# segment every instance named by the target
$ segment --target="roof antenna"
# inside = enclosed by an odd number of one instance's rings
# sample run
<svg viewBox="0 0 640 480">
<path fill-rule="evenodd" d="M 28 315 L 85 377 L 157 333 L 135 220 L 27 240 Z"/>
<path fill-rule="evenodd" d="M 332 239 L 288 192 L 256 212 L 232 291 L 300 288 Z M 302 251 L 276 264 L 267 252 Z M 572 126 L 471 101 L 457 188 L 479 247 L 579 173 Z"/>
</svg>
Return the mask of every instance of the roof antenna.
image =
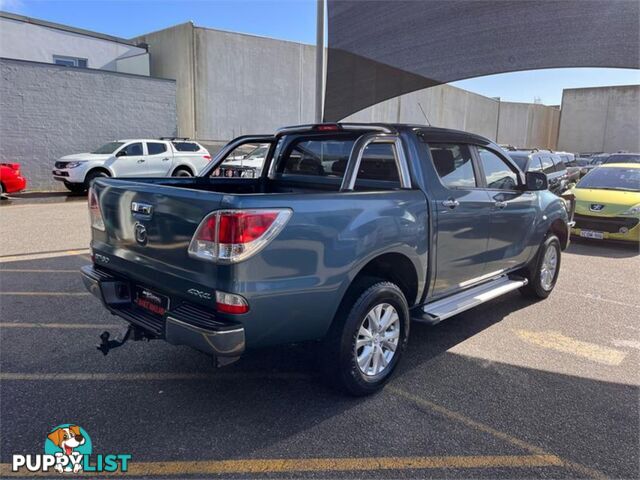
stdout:
<svg viewBox="0 0 640 480">
<path fill-rule="evenodd" d="M 431 124 L 420 102 L 417 102 L 420 109 L 423 115 L 424 116 L 428 126 L 431 126 Z"/>
</svg>

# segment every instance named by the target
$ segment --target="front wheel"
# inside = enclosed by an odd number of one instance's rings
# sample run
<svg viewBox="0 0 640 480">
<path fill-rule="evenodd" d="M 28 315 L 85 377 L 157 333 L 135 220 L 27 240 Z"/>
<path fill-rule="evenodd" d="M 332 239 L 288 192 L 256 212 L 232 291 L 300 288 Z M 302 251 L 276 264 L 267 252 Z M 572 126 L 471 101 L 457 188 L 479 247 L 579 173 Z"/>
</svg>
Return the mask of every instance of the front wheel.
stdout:
<svg viewBox="0 0 640 480">
<path fill-rule="evenodd" d="M 100 170 L 96 170 L 88 173 L 85 179 L 84 185 L 84 189 L 87 190 L 91 187 L 91 183 L 94 179 L 99 178 L 105 178 L 110 176 L 107 172 Z"/>
<path fill-rule="evenodd" d="M 561 257 L 561 249 L 560 242 L 557 236 L 553 235 L 548 235 L 540 247 L 538 253 L 530 265 L 525 271 L 525 276 L 528 280 L 528 284 L 520 289 L 522 294 L 530 298 L 536 298 L 543 299 L 549 296 L 556 284 L 560 269 Z"/>
<path fill-rule="evenodd" d="M 404 295 L 397 285 L 383 281 L 372 280 L 354 293 L 341 308 L 324 343 L 322 362 L 327 379 L 340 389 L 354 396 L 362 396 L 376 392 L 388 381 L 399 361 L 407 342 L 409 329 L 409 312 L 407 302 Z"/>
</svg>

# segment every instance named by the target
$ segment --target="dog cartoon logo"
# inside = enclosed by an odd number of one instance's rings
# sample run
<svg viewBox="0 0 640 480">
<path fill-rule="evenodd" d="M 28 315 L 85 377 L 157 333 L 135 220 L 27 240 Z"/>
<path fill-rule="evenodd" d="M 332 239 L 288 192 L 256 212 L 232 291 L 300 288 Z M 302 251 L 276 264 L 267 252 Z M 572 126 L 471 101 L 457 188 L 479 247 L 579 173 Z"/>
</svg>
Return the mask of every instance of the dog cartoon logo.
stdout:
<svg viewBox="0 0 640 480">
<path fill-rule="evenodd" d="M 92 446 L 91 441 L 86 431 L 79 426 L 71 424 L 63 424 L 56 427 L 48 434 L 45 443 L 45 454 L 54 455 L 57 459 L 54 469 L 60 473 L 67 472 L 77 473 L 83 470 L 83 456 L 92 454 Z"/>
</svg>

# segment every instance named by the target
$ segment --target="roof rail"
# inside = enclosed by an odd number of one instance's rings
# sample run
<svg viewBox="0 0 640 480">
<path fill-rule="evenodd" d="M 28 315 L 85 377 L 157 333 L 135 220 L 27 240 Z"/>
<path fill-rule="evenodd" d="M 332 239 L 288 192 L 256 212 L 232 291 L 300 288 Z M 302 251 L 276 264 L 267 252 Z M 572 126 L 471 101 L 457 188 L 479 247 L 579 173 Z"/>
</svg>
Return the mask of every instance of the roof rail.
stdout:
<svg viewBox="0 0 640 480">
<path fill-rule="evenodd" d="M 167 137 L 162 137 L 158 138 L 161 140 L 174 141 L 187 141 L 191 139 L 188 137 L 173 137 L 169 136 Z"/>
</svg>

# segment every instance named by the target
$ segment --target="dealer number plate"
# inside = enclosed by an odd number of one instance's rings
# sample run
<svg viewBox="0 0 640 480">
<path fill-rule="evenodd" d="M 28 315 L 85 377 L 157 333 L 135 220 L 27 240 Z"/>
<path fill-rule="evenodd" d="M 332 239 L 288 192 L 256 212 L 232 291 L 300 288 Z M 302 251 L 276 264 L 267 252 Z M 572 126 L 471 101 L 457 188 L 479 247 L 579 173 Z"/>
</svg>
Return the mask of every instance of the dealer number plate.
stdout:
<svg viewBox="0 0 640 480">
<path fill-rule="evenodd" d="M 134 303 L 140 307 L 159 315 L 163 315 L 169 307 L 169 297 L 166 296 L 141 286 L 136 286 L 135 290 Z"/>
</svg>

